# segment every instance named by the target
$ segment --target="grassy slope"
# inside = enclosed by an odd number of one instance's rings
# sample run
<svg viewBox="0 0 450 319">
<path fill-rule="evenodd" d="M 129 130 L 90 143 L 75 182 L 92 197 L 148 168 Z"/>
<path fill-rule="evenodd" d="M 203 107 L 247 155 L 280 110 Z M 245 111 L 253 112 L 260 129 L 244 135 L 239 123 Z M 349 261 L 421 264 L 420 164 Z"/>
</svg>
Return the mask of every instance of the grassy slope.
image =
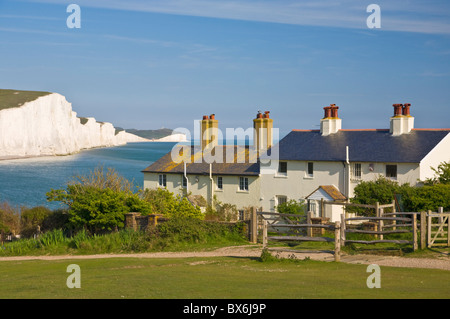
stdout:
<svg viewBox="0 0 450 319">
<path fill-rule="evenodd" d="M 218 258 L 177 258 L 169 259 L 119 258 L 86 260 L 28 261 L 14 261 L 2 262 L 0 269 L 0 298 L 160 298 L 164 299 L 193 298 L 237 299 L 244 298 L 252 299 L 271 298 L 277 299 L 354 298 L 361 299 L 384 298 L 392 299 L 403 298 L 409 299 L 422 298 L 450 298 L 450 272 L 441 270 L 385 267 L 381 267 L 381 288 L 368 289 L 366 282 L 369 275 L 366 265 L 360 265 L 307 260 L 263 262 L 249 258 L 222 257 Z M 67 266 L 73 263 L 79 265 L 81 270 L 81 289 L 70 289 L 66 287 Z"/>
<path fill-rule="evenodd" d="M 0 89 L 0 110 L 10 108 L 19 107 L 27 102 L 35 100 L 39 97 L 51 94 L 50 92 L 27 91 L 15 90 L 4 89 Z"/>
</svg>

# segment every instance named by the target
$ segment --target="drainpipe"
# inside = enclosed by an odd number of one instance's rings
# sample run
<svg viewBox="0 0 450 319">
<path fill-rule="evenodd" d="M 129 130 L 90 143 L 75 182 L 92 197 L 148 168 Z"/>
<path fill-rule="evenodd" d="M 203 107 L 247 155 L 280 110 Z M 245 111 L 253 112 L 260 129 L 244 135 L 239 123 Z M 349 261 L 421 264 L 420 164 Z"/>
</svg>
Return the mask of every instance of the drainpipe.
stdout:
<svg viewBox="0 0 450 319">
<path fill-rule="evenodd" d="M 209 178 L 210 176 L 211 186 L 211 200 L 210 198 L 211 203 L 211 207 L 213 206 L 214 190 L 214 183 L 212 175 L 212 163 L 210 163 Z"/>
<path fill-rule="evenodd" d="M 346 146 L 346 163 L 347 167 L 346 178 L 346 195 L 348 199 L 350 195 L 350 169 L 349 152 L 349 146 Z"/>
<path fill-rule="evenodd" d="M 186 194 L 190 193 L 189 192 L 189 184 L 188 182 L 187 175 L 186 162 L 184 162 L 184 177 L 186 181 Z"/>
</svg>

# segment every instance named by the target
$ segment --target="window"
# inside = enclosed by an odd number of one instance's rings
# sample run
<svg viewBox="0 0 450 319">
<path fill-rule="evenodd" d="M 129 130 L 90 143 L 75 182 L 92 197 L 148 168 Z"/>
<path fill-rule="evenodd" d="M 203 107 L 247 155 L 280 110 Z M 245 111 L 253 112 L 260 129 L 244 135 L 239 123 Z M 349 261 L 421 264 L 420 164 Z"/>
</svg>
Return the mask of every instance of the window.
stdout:
<svg viewBox="0 0 450 319">
<path fill-rule="evenodd" d="M 282 195 L 278 195 L 277 198 L 277 204 L 278 206 L 283 204 L 287 203 L 287 196 Z"/>
<path fill-rule="evenodd" d="M 307 165 L 307 173 L 308 177 L 313 177 L 314 171 L 314 163 L 312 162 L 308 162 Z"/>
<path fill-rule="evenodd" d="M 248 178 L 246 177 L 240 177 L 239 180 L 239 190 L 242 191 L 247 191 L 249 190 L 248 185 Z"/>
<path fill-rule="evenodd" d="M 238 220 L 244 220 L 245 214 L 244 210 L 239 210 L 238 213 Z"/>
<path fill-rule="evenodd" d="M 217 176 L 217 189 L 222 190 L 223 190 L 223 179 L 220 175 L 218 178 Z"/>
<path fill-rule="evenodd" d="M 278 173 L 284 175 L 288 174 L 287 173 L 287 162 L 279 162 Z"/>
<path fill-rule="evenodd" d="M 186 179 L 188 178 L 183 175 L 182 178 L 182 187 L 186 187 L 185 188 L 187 187 L 187 182 L 188 180 Z"/>
<path fill-rule="evenodd" d="M 159 175 L 159 179 L 158 183 L 160 187 L 166 187 L 166 183 L 167 181 L 166 176 L 165 174 L 161 174 Z"/>
<path fill-rule="evenodd" d="M 360 180 L 361 178 L 361 164 L 359 163 L 353 163 L 352 166 L 352 178 L 356 180 Z"/>
<path fill-rule="evenodd" d="M 397 165 L 386 165 L 386 177 L 388 178 L 392 178 L 396 179 L 397 177 Z"/>
</svg>

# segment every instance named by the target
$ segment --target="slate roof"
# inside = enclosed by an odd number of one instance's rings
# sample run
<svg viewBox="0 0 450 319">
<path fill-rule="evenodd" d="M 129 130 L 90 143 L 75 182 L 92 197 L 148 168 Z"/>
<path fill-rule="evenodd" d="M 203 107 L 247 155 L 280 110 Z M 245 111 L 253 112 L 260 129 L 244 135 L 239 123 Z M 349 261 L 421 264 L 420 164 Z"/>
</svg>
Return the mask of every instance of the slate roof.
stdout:
<svg viewBox="0 0 450 319">
<path fill-rule="evenodd" d="M 353 162 L 376 162 L 409 163 L 418 163 L 446 136 L 450 133 L 450 129 L 413 129 L 410 133 L 397 136 L 392 136 L 388 130 L 341 130 L 337 133 L 326 136 L 322 136 L 319 130 L 293 130 L 286 136 L 274 147 L 279 149 L 279 160 L 320 161 L 346 161 L 346 146 L 349 146 L 349 160 Z"/>
<path fill-rule="evenodd" d="M 216 147 L 217 151 L 222 151 L 223 157 L 222 163 L 212 162 L 212 175 L 231 175 L 254 176 L 258 176 L 260 172 L 260 167 L 259 163 L 249 150 L 248 148 L 233 146 L 226 146 L 220 145 Z M 184 174 L 184 162 L 177 158 L 174 162 L 172 158 L 172 153 L 176 154 L 178 150 L 168 153 L 142 171 L 145 173 L 163 173 Z M 187 174 L 204 175 L 209 175 L 210 169 L 210 164 L 201 157 L 200 152 L 197 148 L 192 146 L 191 149 L 191 157 L 189 161 L 187 159 L 186 170 Z M 233 152 L 234 156 L 232 160 L 227 162 L 227 152 Z M 200 163 L 197 162 L 201 159 Z"/>
</svg>

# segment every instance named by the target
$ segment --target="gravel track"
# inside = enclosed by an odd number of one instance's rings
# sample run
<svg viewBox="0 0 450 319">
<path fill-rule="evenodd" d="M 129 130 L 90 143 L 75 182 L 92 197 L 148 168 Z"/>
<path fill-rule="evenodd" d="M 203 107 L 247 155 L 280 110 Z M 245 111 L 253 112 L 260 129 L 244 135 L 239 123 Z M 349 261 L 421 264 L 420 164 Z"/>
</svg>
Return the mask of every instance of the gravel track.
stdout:
<svg viewBox="0 0 450 319">
<path fill-rule="evenodd" d="M 165 252 L 122 254 L 105 254 L 83 255 L 33 256 L 24 256 L 0 257 L 0 261 L 38 260 L 90 259 L 109 258 L 179 258 L 202 257 L 244 257 L 255 258 L 261 256 L 261 246 L 237 246 L 225 247 L 210 251 L 190 252 Z M 450 258 L 447 256 L 432 258 L 418 258 L 398 257 L 371 255 L 344 255 L 341 256 L 341 262 L 356 264 L 376 264 L 380 266 L 422 268 L 450 270 Z M 296 252 L 283 252 L 275 253 L 271 253 L 280 257 L 285 258 L 294 257 L 301 260 L 308 257 L 313 260 L 328 261 L 334 261 L 334 256 L 332 253 Z"/>
</svg>

